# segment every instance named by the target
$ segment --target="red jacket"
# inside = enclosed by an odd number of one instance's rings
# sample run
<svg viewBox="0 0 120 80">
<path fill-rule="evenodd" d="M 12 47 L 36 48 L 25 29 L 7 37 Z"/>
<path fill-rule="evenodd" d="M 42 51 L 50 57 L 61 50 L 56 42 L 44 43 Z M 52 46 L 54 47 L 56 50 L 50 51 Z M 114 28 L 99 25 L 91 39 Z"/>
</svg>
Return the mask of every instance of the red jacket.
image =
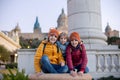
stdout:
<svg viewBox="0 0 120 80">
<path fill-rule="evenodd" d="M 70 43 L 67 47 L 66 52 L 66 61 L 69 69 L 72 70 L 74 69 L 74 67 L 80 64 L 81 64 L 81 68 L 79 70 L 84 72 L 85 69 L 88 61 L 86 53 L 86 50 L 83 44 L 80 45 L 80 43 L 75 49 L 73 46 L 72 47 Z M 81 46 L 81 51 L 80 49 Z"/>
</svg>

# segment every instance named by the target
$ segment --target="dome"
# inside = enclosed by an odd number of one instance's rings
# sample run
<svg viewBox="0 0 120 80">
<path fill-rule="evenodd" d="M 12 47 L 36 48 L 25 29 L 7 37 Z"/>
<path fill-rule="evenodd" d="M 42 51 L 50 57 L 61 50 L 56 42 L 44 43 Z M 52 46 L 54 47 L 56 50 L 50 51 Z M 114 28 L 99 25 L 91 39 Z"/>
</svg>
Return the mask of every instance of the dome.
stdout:
<svg viewBox="0 0 120 80">
<path fill-rule="evenodd" d="M 21 30 L 18 23 L 16 24 L 18 25 L 16 25 L 14 30 L 18 31 L 22 31 Z"/>
<path fill-rule="evenodd" d="M 66 19 L 67 17 L 64 12 L 64 9 L 62 9 L 62 11 L 59 17 L 58 16 L 58 21 L 56 22 L 58 22 L 63 19 Z"/>
<path fill-rule="evenodd" d="M 107 25 L 105 29 L 105 32 L 109 32 L 112 31 L 111 26 L 110 28 L 109 23 L 107 23 Z"/>
</svg>

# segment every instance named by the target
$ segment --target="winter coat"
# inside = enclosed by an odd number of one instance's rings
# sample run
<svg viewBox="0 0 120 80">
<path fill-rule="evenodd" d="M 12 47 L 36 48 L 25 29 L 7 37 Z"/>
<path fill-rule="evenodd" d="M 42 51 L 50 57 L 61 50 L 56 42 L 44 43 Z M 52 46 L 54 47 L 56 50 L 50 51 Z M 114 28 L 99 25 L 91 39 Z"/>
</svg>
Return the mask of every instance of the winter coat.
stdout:
<svg viewBox="0 0 120 80">
<path fill-rule="evenodd" d="M 64 43 L 66 44 L 61 44 L 61 42 L 59 41 L 57 41 L 57 44 L 60 49 L 61 49 L 63 56 L 64 57 L 66 56 L 66 52 L 65 54 L 66 51 L 66 48 L 69 43 L 69 42 Z"/>
<path fill-rule="evenodd" d="M 86 50 L 83 44 L 80 45 L 80 44 L 76 46 L 78 47 L 74 48 L 70 43 L 67 47 L 66 52 L 66 59 L 68 67 L 70 70 L 73 70 L 75 66 L 81 65 L 81 68 L 79 70 L 84 72 L 85 69 L 88 61 L 86 53 Z"/>
<path fill-rule="evenodd" d="M 35 67 L 35 70 L 36 72 L 41 72 L 41 65 L 40 65 L 40 61 L 42 57 L 42 55 L 47 55 L 50 61 L 51 64 L 60 64 L 61 62 L 64 62 L 65 63 L 64 59 L 63 58 L 61 51 L 59 50 L 59 51 L 57 51 L 57 45 L 56 44 L 52 44 L 50 42 L 46 42 L 46 43 L 43 42 L 39 46 L 34 57 L 34 67 Z M 45 44 L 47 45 L 45 47 L 43 52 L 43 48 Z M 44 53 L 43 53 L 44 52 Z"/>
</svg>

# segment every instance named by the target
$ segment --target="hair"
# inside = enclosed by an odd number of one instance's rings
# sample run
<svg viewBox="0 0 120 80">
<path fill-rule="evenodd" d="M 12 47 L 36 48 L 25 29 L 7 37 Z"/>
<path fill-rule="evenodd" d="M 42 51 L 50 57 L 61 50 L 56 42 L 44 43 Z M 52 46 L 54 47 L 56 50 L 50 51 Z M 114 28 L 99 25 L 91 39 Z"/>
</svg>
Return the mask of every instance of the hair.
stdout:
<svg viewBox="0 0 120 80">
<path fill-rule="evenodd" d="M 65 36 L 68 41 L 68 37 L 67 33 L 63 32 L 61 32 L 58 38 L 59 41 L 60 39 L 60 37 Z"/>
</svg>

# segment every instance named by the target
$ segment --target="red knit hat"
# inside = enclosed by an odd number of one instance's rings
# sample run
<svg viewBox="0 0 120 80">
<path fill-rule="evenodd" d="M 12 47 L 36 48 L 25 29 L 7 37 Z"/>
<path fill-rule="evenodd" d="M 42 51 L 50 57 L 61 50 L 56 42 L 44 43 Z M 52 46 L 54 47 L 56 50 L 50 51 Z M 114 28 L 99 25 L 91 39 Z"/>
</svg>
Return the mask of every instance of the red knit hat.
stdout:
<svg viewBox="0 0 120 80">
<path fill-rule="evenodd" d="M 49 34 L 48 32 L 48 37 L 51 35 L 55 35 L 58 39 L 59 33 L 56 29 L 50 29 Z"/>
<path fill-rule="evenodd" d="M 70 36 L 70 41 L 73 40 L 78 40 L 79 43 L 80 41 L 80 35 L 76 32 L 72 32 Z"/>
</svg>

